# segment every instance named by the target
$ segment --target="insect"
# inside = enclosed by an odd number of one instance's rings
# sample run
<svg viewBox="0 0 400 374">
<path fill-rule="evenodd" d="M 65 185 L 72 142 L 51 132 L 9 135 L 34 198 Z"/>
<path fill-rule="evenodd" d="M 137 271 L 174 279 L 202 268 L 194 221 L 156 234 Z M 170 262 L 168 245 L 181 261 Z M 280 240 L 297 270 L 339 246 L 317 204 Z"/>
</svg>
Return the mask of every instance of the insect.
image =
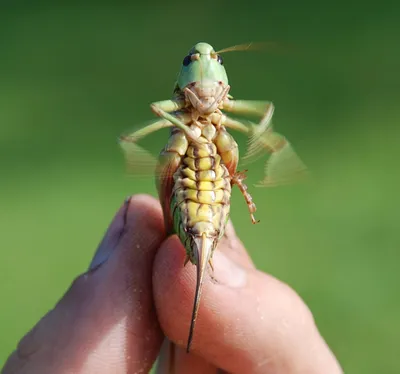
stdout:
<svg viewBox="0 0 400 374">
<path fill-rule="evenodd" d="M 230 213 L 231 188 L 236 185 L 243 195 L 248 207 L 252 224 L 258 222 L 254 216 L 256 208 L 244 182 L 246 171 L 238 171 L 239 154 L 237 142 L 227 129 L 236 130 L 248 135 L 248 148 L 245 160 L 253 160 L 266 153 L 270 154 L 265 169 L 265 177 L 257 186 L 270 186 L 288 183 L 305 172 L 306 168 L 284 136 L 273 131 L 271 121 L 274 111 L 274 105 L 268 101 L 236 100 L 230 95 L 230 88 L 227 75 L 221 54 L 228 51 L 248 49 L 248 46 L 236 46 L 216 52 L 212 46 L 201 41 L 195 45 L 184 58 L 171 99 L 152 103 L 150 108 L 160 119 L 128 135 L 120 136 L 120 144 L 124 151 L 127 162 L 134 172 L 151 170 L 156 173 L 156 184 L 163 211 L 167 234 L 177 234 L 186 251 L 185 266 L 189 261 L 197 267 L 197 282 L 186 352 L 190 351 L 200 300 L 204 275 L 208 264 L 213 271 L 212 259 L 213 253 L 223 235 Z M 170 126 L 170 136 L 157 161 L 152 155 L 137 144 L 140 139 L 153 132 Z M 255 115 L 262 118 L 258 124 L 236 120 L 223 112 L 242 115 Z"/>
</svg>

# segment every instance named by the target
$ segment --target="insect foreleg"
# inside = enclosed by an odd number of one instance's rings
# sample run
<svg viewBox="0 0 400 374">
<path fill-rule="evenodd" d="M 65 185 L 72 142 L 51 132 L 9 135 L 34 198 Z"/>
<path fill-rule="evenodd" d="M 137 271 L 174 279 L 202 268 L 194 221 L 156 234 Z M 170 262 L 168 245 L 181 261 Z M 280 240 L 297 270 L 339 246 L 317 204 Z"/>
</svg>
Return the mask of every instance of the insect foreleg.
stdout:
<svg viewBox="0 0 400 374">
<path fill-rule="evenodd" d="M 168 113 L 178 111 L 184 108 L 186 104 L 184 100 L 180 100 L 179 99 L 175 100 L 166 100 L 155 102 L 151 104 L 151 107 L 153 111 L 154 111 L 156 107 Z"/>
<path fill-rule="evenodd" d="M 230 128 L 237 131 L 244 133 L 244 134 L 248 135 L 252 132 L 251 124 L 246 125 L 240 121 L 232 119 L 232 118 L 225 116 L 222 119 L 222 123 L 226 128 Z"/>
<path fill-rule="evenodd" d="M 240 100 L 229 100 L 229 99 L 224 102 L 223 106 L 223 110 L 236 114 L 240 114 L 259 115 L 262 117 L 260 123 L 253 130 L 255 133 L 260 134 L 267 130 L 269 128 L 274 111 L 274 106 L 272 102 L 264 101 Z"/>
<path fill-rule="evenodd" d="M 256 186 L 263 187 L 282 185 L 290 183 L 297 179 L 301 179 L 308 176 L 307 169 L 292 147 L 289 141 L 282 135 L 273 131 L 271 126 L 262 133 L 258 134 L 254 129 L 258 126 L 251 123 L 247 125 L 241 122 L 224 116 L 223 124 L 226 128 L 230 128 L 244 133 L 250 136 L 247 152 L 243 159 L 249 161 L 253 161 L 266 153 L 270 155 L 265 167 L 265 175 L 264 180 L 260 181 Z"/>
<path fill-rule="evenodd" d="M 249 122 L 248 126 L 240 121 L 227 117 L 225 117 L 223 121 L 224 126 L 244 133 L 249 136 L 249 145 L 247 153 L 244 157 L 244 159 L 248 159 L 259 154 L 260 152 L 264 150 L 271 154 L 280 150 L 284 146 L 288 143 L 285 137 L 277 133 L 272 131 L 272 127 L 268 127 L 267 131 L 259 132 L 258 129 L 260 125 L 257 125 Z"/>
<path fill-rule="evenodd" d="M 172 126 L 171 122 L 165 119 L 161 119 L 151 124 L 133 132 L 133 133 L 126 135 L 122 135 L 119 137 L 119 141 L 123 141 L 127 142 L 136 143 L 137 141 L 155 131 Z"/>
<path fill-rule="evenodd" d="M 197 140 L 196 134 L 183 122 L 177 117 L 167 112 L 170 111 L 175 111 L 183 108 L 185 104 L 179 101 L 168 100 L 162 101 L 151 104 L 151 108 L 154 113 L 160 117 L 167 120 L 182 130 L 189 139 L 196 142 Z"/>
</svg>

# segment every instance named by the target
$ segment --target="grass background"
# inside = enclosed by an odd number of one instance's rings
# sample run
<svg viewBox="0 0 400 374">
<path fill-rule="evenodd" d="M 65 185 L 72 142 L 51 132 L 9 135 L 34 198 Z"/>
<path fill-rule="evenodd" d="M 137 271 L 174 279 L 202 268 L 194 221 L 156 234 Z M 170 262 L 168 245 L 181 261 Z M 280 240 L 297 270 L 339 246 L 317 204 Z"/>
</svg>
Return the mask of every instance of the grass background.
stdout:
<svg viewBox="0 0 400 374">
<path fill-rule="evenodd" d="M 236 98 L 272 100 L 276 105 L 274 127 L 289 138 L 314 175 L 314 184 L 273 189 L 250 189 L 258 208 L 259 226 L 251 225 L 244 202 L 237 191 L 233 195 L 232 218 L 239 234 L 260 269 L 271 273 L 294 287 L 311 307 L 321 332 L 348 373 L 399 373 L 398 351 L 400 327 L 399 272 L 399 185 L 398 158 L 400 81 L 398 71 L 400 61 L 398 13 L 400 6 L 394 2 L 367 3 L 359 1 L 339 1 L 325 4 L 315 1 L 296 2 L 226 1 L 205 0 L 201 3 L 177 1 L 170 4 L 154 1 L 125 5 L 106 2 L 60 5 L 45 1 L 38 4 L 0 5 L 0 251 L 0 367 L 25 332 L 54 305 L 75 276 L 86 269 L 96 247 L 116 210 L 127 195 L 142 192 L 156 193 L 153 180 L 136 180 L 125 176 L 122 155 L 116 143 L 118 134 L 153 117 L 148 105 L 153 101 L 169 98 L 183 57 L 196 41 L 207 41 L 218 49 L 249 41 L 273 41 L 296 46 L 288 53 L 234 53 L 225 55 L 225 63 L 232 88 L 231 92 Z M 160 131 L 142 143 L 156 154 L 165 142 L 167 133 Z M 262 162 L 251 167 L 249 182 L 257 182 L 262 176 Z M 239 143 L 242 147 L 246 141 L 239 135 Z"/>
</svg>

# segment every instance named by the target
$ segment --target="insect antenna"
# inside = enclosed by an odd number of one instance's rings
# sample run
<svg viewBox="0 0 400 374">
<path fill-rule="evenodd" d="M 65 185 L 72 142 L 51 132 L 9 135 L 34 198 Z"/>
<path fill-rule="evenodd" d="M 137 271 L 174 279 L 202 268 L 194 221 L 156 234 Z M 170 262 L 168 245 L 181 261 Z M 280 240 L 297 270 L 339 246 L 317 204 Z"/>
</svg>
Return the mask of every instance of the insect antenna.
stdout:
<svg viewBox="0 0 400 374">
<path fill-rule="evenodd" d="M 293 51 L 294 46 L 284 45 L 280 43 L 274 42 L 252 42 L 248 43 L 236 45 L 222 49 L 216 52 L 218 54 L 229 52 L 238 51 L 268 51 L 272 50 L 276 52 L 283 52 Z"/>
</svg>

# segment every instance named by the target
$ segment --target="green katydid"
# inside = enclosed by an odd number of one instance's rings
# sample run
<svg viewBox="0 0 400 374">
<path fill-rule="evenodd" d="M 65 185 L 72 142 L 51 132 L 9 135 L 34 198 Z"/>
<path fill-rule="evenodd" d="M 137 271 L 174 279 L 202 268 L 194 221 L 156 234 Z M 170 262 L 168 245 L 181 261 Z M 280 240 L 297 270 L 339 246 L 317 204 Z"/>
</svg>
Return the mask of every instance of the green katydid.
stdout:
<svg viewBox="0 0 400 374">
<path fill-rule="evenodd" d="M 231 187 L 236 184 L 242 193 L 248 206 L 252 222 L 257 222 L 254 216 L 256 208 L 244 182 L 245 172 L 237 172 L 239 157 L 238 146 L 233 137 L 227 130 L 231 129 L 247 134 L 249 141 L 247 153 L 244 159 L 252 159 L 266 153 L 270 154 L 265 170 L 265 177 L 257 186 L 271 186 L 289 182 L 296 176 L 304 175 L 306 168 L 285 137 L 273 131 L 271 123 L 275 105 L 268 101 L 235 100 L 229 93 L 230 88 L 221 53 L 236 50 L 248 49 L 248 45 L 232 47 L 216 52 L 211 45 L 201 42 L 195 45 L 183 59 L 181 70 L 174 88 L 173 97 L 169 100 L 159 101 L 151 104 L 151 109 L 160 119 L 149 125 L 126 136 L 120 137 L 120 143 L 124 150 L 128 164 L 136 169 L 145 158 L 145 166 L 155 168 L 158 193 L 163 210 L 167 234 L 177 234 L 186 250 L 185 266 L 188 261 L 197 266 L 197 281 L 187 347 L 189 353 L 200 301 L 203 280 L 207 264 L 212 267 L 212 254 L 224 233 L 230 210 Z M 136 144 L 142 137 L 165 127 L 171 127 L 170 136 L 157 161 Z M 236 120 L 227 116 L 224 112 L 245 115 L 257 115 L 262 118 L 258 124 Z"/>
</svg>

